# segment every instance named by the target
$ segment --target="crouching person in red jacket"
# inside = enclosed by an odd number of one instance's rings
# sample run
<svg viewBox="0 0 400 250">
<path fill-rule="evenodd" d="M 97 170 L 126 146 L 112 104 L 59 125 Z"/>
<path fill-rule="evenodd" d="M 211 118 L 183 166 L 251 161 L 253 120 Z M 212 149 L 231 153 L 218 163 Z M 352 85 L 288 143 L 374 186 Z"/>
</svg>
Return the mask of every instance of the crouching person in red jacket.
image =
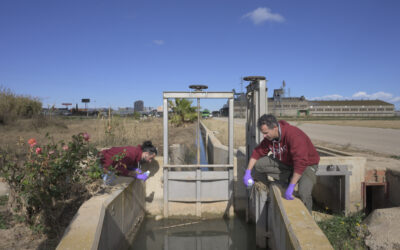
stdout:
<svg viewBox="0 0 400 250">
<path fill-rule="evenodd" d="M 144 173 L 141 170 L 141 163 L 151 162 L 157 154 L 157 150 L 154 146 L 151 141 L 145 141 L 142 145 L 134 146 L 117 147 L 113 147 L 109 149 L 104 150 L 100 152 L 101 162 L 104 169 L 107 170 L 112 166 L 117 174 L 124 176 L 131 176 L 145 181 L 149 175 L 148 171 Z"/>
<path fill-rule="evenodd" d="M 253 167 L 255 168 L 254 175 L 257 180 L 266 182 L 266 175 L 270 176 L 277 180 L 286 184 L 289 183 L 284 196 L 288 200 L 292 200 L 294 187 L 299 184 L 298 190 L 300 198 L 311 214 L 312 206 L 312 189 L 316 182 L 316 173 L 320 158 L 314 146 L 308 136 L 298 128 L 289 124 L 282 120 L 278 122 L 276 118 L 272 115 L 265 114 L 258 119 L 258 127 L 265 137 L 260 144 L 253 150 L 245 175 L 243 179 L 246 186 L 254 182 L 251 174 Z"/>
</svg>

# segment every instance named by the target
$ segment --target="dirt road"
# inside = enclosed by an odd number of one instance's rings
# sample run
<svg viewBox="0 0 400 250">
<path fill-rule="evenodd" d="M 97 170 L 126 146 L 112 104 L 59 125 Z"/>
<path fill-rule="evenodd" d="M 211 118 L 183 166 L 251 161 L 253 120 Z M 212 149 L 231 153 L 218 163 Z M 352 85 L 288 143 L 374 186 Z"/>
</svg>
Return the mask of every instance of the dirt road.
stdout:
<svg viewBox="0 0 400 250">
<path fill-rule="evenodd" d="M 319 141 L 331 144 L 341 145 L 345 148 L 353 148 L 370 151 L 386 155 L 393 155 L 400 156 L 400 130 L 396 129 L 369 128 L 365 127 L 341 126 L 333 125 L 291 122 L 291 124 L 297 126 L 305 132 L 314 141 Z M 245 119 L 235 119 L 235 123 L 245 125 Z M 218 118 L 221 119 L 227 120 L 223 118 Z"/>
</svg>

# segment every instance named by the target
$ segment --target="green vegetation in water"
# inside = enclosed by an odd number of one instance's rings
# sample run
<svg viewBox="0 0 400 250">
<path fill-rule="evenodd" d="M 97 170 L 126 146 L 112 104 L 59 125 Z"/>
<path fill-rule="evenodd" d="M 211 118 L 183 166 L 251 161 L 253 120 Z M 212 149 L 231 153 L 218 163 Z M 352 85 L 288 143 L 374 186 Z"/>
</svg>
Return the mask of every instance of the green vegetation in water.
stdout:
<svg viewBox="0 0 400 250">
<path fill-rule="evenodd" d="M 364 242 L 367 230 L 365 224 L 362 224 L 362 221 L 365 217 L 364 213 L 358 212 L 348 216 L 340 215 L 334 215 L 334 217 L 317 223 L 321 229 L 323 231 L 334 248 L 335 249 L 367 249 L 367 248 Z"/>
</svg>

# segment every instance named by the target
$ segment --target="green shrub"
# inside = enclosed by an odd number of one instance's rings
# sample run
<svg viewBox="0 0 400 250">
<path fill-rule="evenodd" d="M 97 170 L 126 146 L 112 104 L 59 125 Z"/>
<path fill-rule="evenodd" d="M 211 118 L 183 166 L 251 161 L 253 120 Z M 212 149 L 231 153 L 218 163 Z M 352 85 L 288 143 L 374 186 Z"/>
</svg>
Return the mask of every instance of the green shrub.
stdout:
<svg viewBox="0 0 400 250">
<path fill-rule="evenodd" d="M 192 107 L 192 101 L 187 99 L 176 98 L 175 101 L 176 102 L 168 101 L 169 106 L 172 110 L 172 115 L 170 119 L 171 123 L 177 126 L 181 126 L 182 125 L 186 122 L 190 123 L 194 122 L 197 118 L 197 107 Z"/>
<path fill-rule="evenodd" d="M 340 215 L 335 215 L 333 218 L 319 222 L 318 224 L 322 231 L 323 231 L 334 248 L 335 249 L 367 249 L 364 242 L 365 237 L 366 233 L 366 226 L 362 222 L 365 216 L 363 213 L 359 212 L 348 216 Z"/>
<path fill-rule="evenodd" d="M 136 120 L 139 120 L 141 116 L 142 115 L 138 112 L 136 110 L 133 114 L 133 118 Z"/>
<path fill-rule="evenodd" d="M 49 143 L 40 145 L 33 138 L 28 141 L 29 146 L 22 140 L 19 141 L 17 150 L 13 152 L 9 152 L 5 150 L 0 151 L 0 174 L 8 183 L 12 193 L 16 196 L 12 199 L 19 203 L 14 206 L 35 229 L 42 230 L 48 232 L 57 222 L 62 213 L 66 201 L 75 195 L 73 190 L 80 184 L 89 182 L 93 179 L 98 179 L 101 175 L 101 170 L 99 166 L 98 152 L 89 142 L 89 135 L 85 133 L 72 136 L 72 140 L 67 143 L 61 141 L 56 143 L 48 136 Z"/>
</svg>

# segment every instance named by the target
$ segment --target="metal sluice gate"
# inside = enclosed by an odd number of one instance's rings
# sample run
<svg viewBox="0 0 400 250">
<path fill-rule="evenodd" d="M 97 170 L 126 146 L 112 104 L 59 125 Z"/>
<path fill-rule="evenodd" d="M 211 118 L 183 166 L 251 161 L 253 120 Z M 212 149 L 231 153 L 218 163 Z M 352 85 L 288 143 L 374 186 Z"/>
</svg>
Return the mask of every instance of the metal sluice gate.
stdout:
<svg viewBox="0 0 400 250">
<path fill-rule="evenodd" d="M 232 205 L 233 201 L 233 169 L 234 165 L 233 148 L 233 124 L 234 96 L 234 92 L 206 92 L 201 90 L 208 88 L 203 85 L 192 85 L 190 87 L 196 90 L 189 92 L 163 92 L 163 158 L 164 164 L 163 168 L 164 216 L 166 219 L 170 213 L 169 208 L 170 202 L 191 203 L 196 203 L 196 216 L 201 217 L 202 213 L 201 208 L 203 203 L 210 203 L 214 202 L 227 201 L 227 207 L 224 214 L 229 214 L 229 209 Z M 174 98 L 197 99 L 197 164 L 177 165 L 169 165 L 169 159 L 168 130 L 168 99 Z M 227 164 L 200 164 L 200 99 L 228 99 L 229 105 L 228 140 L 228 155 Z M 210 169 L 207 171 L 203 170 L 206 168 Z"/>
</svg>

